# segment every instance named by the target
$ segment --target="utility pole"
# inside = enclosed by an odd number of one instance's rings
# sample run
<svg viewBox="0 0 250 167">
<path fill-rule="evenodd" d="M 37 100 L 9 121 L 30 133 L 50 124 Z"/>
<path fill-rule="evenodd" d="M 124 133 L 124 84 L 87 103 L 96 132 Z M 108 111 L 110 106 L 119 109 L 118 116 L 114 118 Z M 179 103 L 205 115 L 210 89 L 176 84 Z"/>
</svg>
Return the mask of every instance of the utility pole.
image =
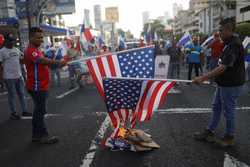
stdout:
<svg viewBox="0 0 250 167">
<path fill-rule="evenodd" d="M 26 13 L 28 25 L 28 33 L 31 28 L 31 23 L 30 10 L 30 0 L 26 0 Z"/>
<path fill-rule="evenodd" d="M 212 15 L 212 5 L 213 7 L 211 0 L 208 1 L 209 5 L 208 10 L 209 8 L 208 13 L 209 11 L 208 15 L 209 13 L 209 28 L 208 26 L 209 30 L 209 33 L 212 33 L 212 18 L 213 20 Z"/>
</svg>

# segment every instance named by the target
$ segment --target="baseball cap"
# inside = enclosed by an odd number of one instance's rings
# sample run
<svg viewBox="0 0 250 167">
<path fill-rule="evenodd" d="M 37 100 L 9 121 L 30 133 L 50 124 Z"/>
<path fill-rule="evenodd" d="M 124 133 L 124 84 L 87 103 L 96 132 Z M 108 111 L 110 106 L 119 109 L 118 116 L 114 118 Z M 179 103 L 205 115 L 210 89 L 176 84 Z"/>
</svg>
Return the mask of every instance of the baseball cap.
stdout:
<svg viewBox="0 0 250 167">
<path fill-rule="evenodd" d="M 16 39 L 12 33 L 8 33 L 5 37 L 6 38 L 4 38 L 6 42 L 15 42 L 16 40 Z"/>
</svg>

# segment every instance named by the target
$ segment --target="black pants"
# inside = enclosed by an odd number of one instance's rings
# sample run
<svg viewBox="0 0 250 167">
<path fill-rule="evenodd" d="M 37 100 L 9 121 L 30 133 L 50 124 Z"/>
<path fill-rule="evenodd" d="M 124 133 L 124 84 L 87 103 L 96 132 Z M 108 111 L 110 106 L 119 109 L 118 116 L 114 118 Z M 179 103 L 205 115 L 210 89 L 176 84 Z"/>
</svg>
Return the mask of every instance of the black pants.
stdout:
<svg viewBox="0 0 250 167">
<path fill-rule="evenodd" d="M 33 100 L 34 106 L 33 116 L 32 123 L 33 128 L 32 131 L 32 137 L 38 138 L 46 136 L 48 136 L 48 134 L 44 119 L 44 115 L 46 114 L 46 103 L 48 95 L 48 92 L 46 91 L 29 91 L 29 93 L 31 96 Z"/>
<path fill-rule="evenodd" d="M 196 76 L 199 76 L 199 73 L 200 63 L 189 63 L 188 77 L 188 80 L 191 80 L 191 78 L 193 67 L 195 68 L 195 72 Z"/>
</svg>

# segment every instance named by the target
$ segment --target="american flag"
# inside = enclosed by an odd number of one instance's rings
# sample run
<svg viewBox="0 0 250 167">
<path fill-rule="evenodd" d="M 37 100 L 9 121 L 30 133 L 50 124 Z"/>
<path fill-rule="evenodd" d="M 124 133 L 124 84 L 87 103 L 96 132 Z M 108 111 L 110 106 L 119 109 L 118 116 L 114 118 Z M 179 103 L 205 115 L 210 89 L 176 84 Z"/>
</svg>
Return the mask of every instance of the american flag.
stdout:
<svg viewBox="0 0 250 167">
<path fill-rule="evenodd" d="M 111 78 L 104 78 L 103 82 L 105 93 L 105 100 L 110 118 L 113 125 L 115 128 L 121 124 L 125 124 L 130 118 L 131 126 L 134 127 L 136 122 L 137 121 L 141 122 L 149 120 L 152 117 L 153 113 L 160 105 L 164 100 L 168 92 L 173 86 L 175 82 L 174 81 L 170 82 L 166 81 L 159 81 L 151 79 L 144 79 L 146 80 L 139 79 L 121 78 L 123 79 Z"/>
<path fill-rule="evenodd" d="M 98 58 L 91 59 L 86 62 L 90 73 L 94 81 L 101 96 L 104 97 L 104 92 L 102 80 L 105 77 L 126 77 L 149 78 L 153 78 L 154 76 L 154 63 L 155 65 L 154 56 L 154 49 L 153 45 L 148 47 L 140 48 L 119 52 L 112 54 L 111 53 L 104 56 L 96 57 Z"/>
</svg>

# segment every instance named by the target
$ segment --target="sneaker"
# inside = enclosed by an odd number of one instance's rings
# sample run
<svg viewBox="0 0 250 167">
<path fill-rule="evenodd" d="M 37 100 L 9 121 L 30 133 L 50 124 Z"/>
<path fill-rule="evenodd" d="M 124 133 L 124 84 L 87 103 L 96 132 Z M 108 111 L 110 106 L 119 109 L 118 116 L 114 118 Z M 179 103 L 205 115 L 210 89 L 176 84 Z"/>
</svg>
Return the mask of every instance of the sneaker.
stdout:
<svg viewBox="0 0 250 167">
<path fill-rule="evenodd" d="M 11 113 L 10 118 L 12 120 L 20 120 L 22 118 L 16 113 Z"/>
<path fill-rule="evenodd" d="M 215 136 L 213 132 L 207 129 L 206 129 L 202 132 L 196 132 L 194 135 L 194 139 L 198 141 L 203 141 L 208 142 L 210 143 L 215 142 Z"/>
<path fill-rule="evenodd" d="M 215 144 L 220 147 L 223 148 L 231 147 L 235 145 L 235 143 L 234 136 L 229 135 L 225 135 L 223 138 L 216 140 L 216 143 Z"/>
<path fill-rule="evenodd" d="M 58 137 L 54 136 L 45 136 L 47 137 L 35 138 L 33 136 L 32 141 L 32 142 L 42 144 L 54 144 L 58 142 L 59 142 L 59 141 Z"/>
<path fill-rule="evenodd" d="M 33 114 L 28 112 L 23 112 L 22 115 L 24 117 L 32 117 Z"/>
</svg>

